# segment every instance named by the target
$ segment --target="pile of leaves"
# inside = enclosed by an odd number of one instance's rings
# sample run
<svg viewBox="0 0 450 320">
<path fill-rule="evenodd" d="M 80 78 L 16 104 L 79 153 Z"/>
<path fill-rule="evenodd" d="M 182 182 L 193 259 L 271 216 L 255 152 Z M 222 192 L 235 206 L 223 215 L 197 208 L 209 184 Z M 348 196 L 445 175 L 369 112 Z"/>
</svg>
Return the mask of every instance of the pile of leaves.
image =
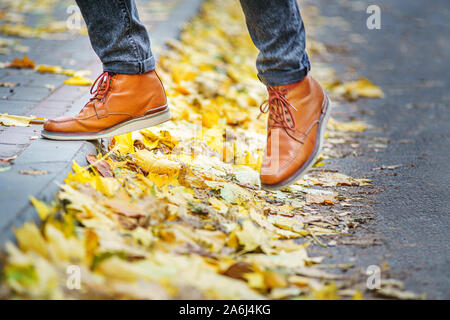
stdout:
<svg viewBox="0 0 450 320">
<path fill-rule="evenodd" d="M 257 52 L 248 35 L 240 8 L 236 1 L 211 0 L 205 3 L 200 14 L 187 25 L 179 40 L 168 42 L 169 49 L 160 53 L 159 72 L 165 86 L 174 119 L 157 127 L 114 137 L 111 141 L 103 141 L 98 154 L 87 156 L 88 166 L 74 164 L 55 200 L 49 203 L 31 198 L 41 220 L 39 225 L 29 221 L 15 231 L 18 245 L 6 244 L 7 257 L 2 275 L 7 297 L 36 298 L 240 299 L 331 298 L 349 297 L 362 298 L 362 293 L 340 284 L 340 275 L 323 271 L 320 267 L 323 257 L 310 255 L 309 247 L 312 242 L 326 246 L 326 235 L 346 235 L 352 224 L 352 216 L 346 209 L 352 202 L 340 195 L 340 188 L 368 185 L 370 181 L 323 169 L 326 159 L 335 155 L 325 152 L 320 158 L 315 169 L 294 185 L 280 191 L 268 191 L 261 188 L 258 174 L 266 139 L 266 115 L 258 119 L 259 106 L 266 97 L 265 87 L 257 80 L 254 62 Z M 333 119 L 329 124 L 328 143 L 344 143 L 349 133 L 365 131 L 366 125 L 359 122 L 344 123 Z M 336 83 L 337 95 L 358 92 L 358 85 L 346 89 Z M 343 210 L 327 210 L 336 206 Z"/>
</svg>

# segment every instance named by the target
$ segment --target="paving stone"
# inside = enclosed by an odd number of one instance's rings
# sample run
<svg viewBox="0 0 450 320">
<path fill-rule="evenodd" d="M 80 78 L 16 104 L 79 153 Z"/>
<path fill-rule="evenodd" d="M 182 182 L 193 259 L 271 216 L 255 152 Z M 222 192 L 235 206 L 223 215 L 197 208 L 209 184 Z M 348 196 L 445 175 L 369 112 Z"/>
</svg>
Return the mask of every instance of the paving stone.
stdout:
<svg viewBox="0 0 450 320">
<path fill-rule="evenodd" d="M 45 139 L 45 138 L 40 137 L 36 140 L 32 140 L 30 144 L 14 162 L 22 164 L 29 163 L 37 163 L 69 161 L 70 163 L 70 157 L 72 157 L 83 147 L 83 143 L 88 143 L 90 142 L 74 141 L 66 141 L 62 143 L 58 141 Z M 95 147 L 93 147 L 94 153 L 95 151 Z"/>
<path fill-rule="evenodd" d="M 69 76 L 56 74 L 48 73 L 43 73 L 35 72 L 31 77 L 30 75 L 30 80 L 27 84 L 27 86 L 39 87 L 43 87 L 46 85 L 50 85 L 55 87 L 56 88 L 62 84 L 68 77 Z"/>
<path fill-rule="evenodd" d="M 11 214 L 23 211 L 30 206 L 28 199 L 29 195 L 39 195 L 47 189 L 54 191 L 46 194 L 48 199 L 57 188 L 56 179 L 61 172 L 68 169 L 68 163 L 65 161 L 42 164 L 38 166 L 29 164 L 18 164 L 14 162 L 10 170 L 2 173 L 0 176 L 0 202 L 2 206 L 1 210 L 3 214 L 0 214 L 0 237 L 3 237 L 3 230 L 11 226 L 15 221 L 20 220 L 17 215 Z M 40 175 L 36 175 L 20 174 L 21 170 L 35 170 L 46 171 L 48 174 Z"/>
<path fill-rule="evenodd" d="M 0 71 L 4 71 L 4 74 L 1 76 L 0 81 L 3 82 L 17 83 L 19 85 L 26 85 L 30 83 L 32 79 L 31 80 L 31 75 L 35 73 L 35 71 L 34 70 L 24 69 L 18 69 L 7 68 L 3 69 L 0 69 Z"/>
<path fill-rule="evenodd" d="M 30 137 L 33 136 L 40 135 L 40 127 L 36 128 L 36 126 L 32 126 L 28 127 L 9 127 L 4 131 L 0 133 L 0 144 L 28 144 L 31 142 Z"/>
<path fill-rule="evenodd" d="M 39 103 L 31 109 L 25 114 L 30 115 L 36 115 L 41 117 L 50 118 L 56 115 L 57 116 L 61 115 L 68 111 L 71 107 L 71 105 L 69 102 L 61 101 L 53 101 L 46 99 L 45 100 Z"/>
<path fill-rule="evenodd" d="M 17 115 L 24 115 L 27 111 L 33 107 L 34 103 L 30 101 L 5 100 L 0 100 L 0 113 L 5 113 Z"/>
<path fill-rule="evenodd" d="M 0 143 L 0 158 L 4 158 L 11 157 L 18 154 L 23 151 L 26 147 L 27 146 L 23 144 L 17 145 L 19 144 L 8 144 Z"/>
<path fill-rule="evenodd" d="M 63 86 L 59 88 L 53 92 L 48 96 L 48 100 L 51 101 L 58 101 L 73 102 L 83 95 L 84 94 L 89 91 L 89 87 L 81 87 L 75 86 L 63 85 Z"/>
<path fill-rule="evenodd" d="M 3 100 L 7 100 L 11 98 L 14 94 L 14 88 L 6 87 L 0 87 L 0 99 Z"/>
<path fill-rule="evenodd" d="M 13 93 L 9 96 L 8 100 L 33 101 L 40 101 L 46 97 L 51 93 L 49 89 L 44 87 L 45 86 L 39 87 L 21 86 L 17 86 L 13 88 Z"/>
</svg>

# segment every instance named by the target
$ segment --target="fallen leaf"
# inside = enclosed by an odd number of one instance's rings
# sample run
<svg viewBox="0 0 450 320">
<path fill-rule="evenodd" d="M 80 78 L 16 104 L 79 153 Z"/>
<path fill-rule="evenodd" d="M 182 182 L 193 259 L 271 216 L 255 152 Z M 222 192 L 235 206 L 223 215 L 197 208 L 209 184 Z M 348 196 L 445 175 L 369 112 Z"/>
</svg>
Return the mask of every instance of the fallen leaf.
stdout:
<svg viewBox="0 0 450 320">
<path fill-rule="evenodd" d="M 0 32 L 4 34 L 5 35 L 9 35 L 27 38 L 36 37 L 40 36 L 40 31 L 37 29 L 27 26 L 22 23 L 17 24 L 13 24 L 5 23 L 7 24 L 2 24 L 0 27 Z"/>
<path fill-rule="evenodd" d="M 8 163 L 12 161 L 17 158 L 18 155 L 14 155 L 14 156 L 4 158 L 0 158 L 0 162 L 8 162 Z"/>
<path fill-rule="evenodd" d="M 426 299 L 426 295 L 424 294 L 419 294 L 409 291 L 405 291 L 400 289 L 392 288 L 394 287 L 391 287 L 387 288 L 381 288 L 376 290 L 375 293 L 377 296 L 385 298 L 392 298 L 404 300 L 422 300 Z"/>
<path fill-rule="evenodd" d="M 95 155 L 86 155 L 86 159 L 88 163 L 94 167 L 100 174 L 101 176 L 106 177 L 113 177 L 114 175 L 112 170 L 111 167 L 108 162 L 102 159 L 98 159 Z"/>
<path fill-rule="evenodd" d="M 0 82 L 0 87 L 7 87 L 11 88 L 17 86 L 17 83 L 4 82 Z"/>
<path fill-rule="evenodd" d="M 0 123 L 5 126 L 19 126 L 26 127 L 30 125 L 30 122 L 35 118 L 33 117 L 29 117 L 13 115 L 5 114 L 1 114 L 0 112 Z"/>
<path fill-rule="evenodd" d="M 252 221 L 248 220 L 244 220 L 242 224 L 242 228 L 235 232 L 240 244 L 243 246 L 245 251 L 249 252 L 254 250 L 260 248 L 265 252 L 270 252 L 270 239 L 268 234 L 261 228 L 256 226 Z"/>
<path fill-rule="evenodd" d="M 306 204 L 334 204 L 337 194 L 336 192 L 330 192 L 324 191 L 324 192 L 313 194 L 306 194 Z"/>
<path fill-rule="evenodd" d="M 37 65 L 36 71 L 42 73 L 55 73 L 59 74 L 62 73 L 62 69 L 63 70 L 61 66 L 55 66 L 43 65 L 39 65 L 38 67 Z"/>
<path fill-rule="evenodd" d="M 401 164 L 397 164 L 399 165 L 393 165 L 387 166 L 383 165 L 379 167 L 373 168 L 371 169 L 375 171 L 376 170 L 392 170 L 405 166 Z"/>
<path fill-rule="evenodd" d="M 45 175 L 49 173 L 48 171 L 42 170 L 20 170 L 19 172 L 20 174 L 29 175 Z"/>
<path fill-rule="evenodd" d="M 74 76 L 70 78 L 69 78 L 64 81 L 64 84 L 68 85 L 81 86 L 88 86 L 92 85 L 92 80 L 89 79 L 81 76 Z"/>
<path fill-rule="evenodd" d="M 343 84 L 346 94 L 352 97 L 358 96 L 368 98 L 383 98 L 384 94 L 382 90 L 367 79 L 365 78 L 360 78 L 359 80 L 355 81 L 348 82 Z"/>
<path fill-rule="evenodd" d="M 334 130 L 344 132 L 361 132 L 366 131 L 367 127 L 364 123 L 356 121 L 348 122 L 343 122 L 333 119 L 335 118 L 330 118 L 328 123 L 327 124 L 327 129 L 332 130 Z"/>
<path fill-rule="evenodd" d="M 12 68 L 29 68 L 34 69 L 35 67 L 35 62 L 30 59 L 25 55 L 23 58 L 24 59 L 16 58 L 11 62 L 7 65 L 7 67 Z"/>
<path fill-rule="evenodd" d="M 238 279 L 245 280 L 244 276 L 245 274 L 253 272 L 253 269 L 249 263 L 243 262 L 237 262 L 228 267 L 228 268 L 223 274 L 230 277 Z"/>
</svg>

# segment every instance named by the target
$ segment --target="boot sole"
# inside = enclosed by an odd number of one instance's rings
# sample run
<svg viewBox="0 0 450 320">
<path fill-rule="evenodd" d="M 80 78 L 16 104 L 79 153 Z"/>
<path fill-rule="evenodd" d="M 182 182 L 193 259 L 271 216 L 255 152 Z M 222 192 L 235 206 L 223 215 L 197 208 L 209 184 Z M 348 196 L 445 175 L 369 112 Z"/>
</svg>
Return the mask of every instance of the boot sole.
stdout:
<svg viewBox="0 0 450 320">
<path fill-rule="evenodd" d="M 120 123 L 111 127 L 95 133 L 72 133 L 52 132 L 44 130 L 40 134 L 45 138 L 55 140 L 69 141 L 84 140 L 93 140 L 105 138 L 143 129 L 157 125 L 170 120 L 171 116 L 169 107 L 166 104 L 166 109 L 152 114 L 131 119 Z"/>
<path fill-rule="evenodd" d="M 324 116 L 322 120 L 319 124 L 319 129 L 317 130 L 315 147 L 312 154 L 305 164 L 299 169 L 291 176 L 285 180 L 276 184 L 272 185 L 260 184 L 264 189 L 273 190 L 280 190 L 294 183 L 302 177 L 315 163 L 322 149 L 326 128 L 331 112 L 331 100 L 326 95 L 327 103 L 327 107 Z"/>
</svg>

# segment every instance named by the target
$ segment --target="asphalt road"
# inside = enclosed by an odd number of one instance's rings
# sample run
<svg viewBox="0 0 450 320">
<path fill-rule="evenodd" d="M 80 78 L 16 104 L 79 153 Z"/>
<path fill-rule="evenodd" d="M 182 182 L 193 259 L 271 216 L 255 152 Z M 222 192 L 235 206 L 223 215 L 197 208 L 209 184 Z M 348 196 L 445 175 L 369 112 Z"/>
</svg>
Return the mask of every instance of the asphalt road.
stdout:
<svg viewBox="0 0 450 320">
<path fill-rule="evenodd" d="M 406 289 L 427 294 L 429 299 L 450 299 L 450 243 L 449 239 L 450 221 L 450 169 L 450 23 L 450 2 L 445 0 L 425 1 L 398 0 L 394 1 L 379 0 L 373 1 L 334 1 L 318 0 L 306 2 L 319 6 L 322 16 L 342 18 L 350 23 L 343 27 L 329 26 L 319 35 L 325 43 L 344 48 L 345 52 L 332 62 L 333 66 L 344 73 L 351 69 L 382 87 L 386 95 L 385 99 L 359 100 L 356 118 L 362 118 L 381 129 L 382 135 L 390 140 L 384 152 L 366 153 L 355 159 L 340 162 L 344 169 L 355 175 L 370 175 L 382 191 L 366 197 L 377 202 L 373 207 L 375 220 L 357 233 L 361 238 L 376 231 L 383 244 L 366 248 L 355 246 L 336 247 L 333 252 L 335 261 L 357 260 L 360 265 L 380 264 L 385 260 L 391 268 L 389 274 L 404 281 Z M 369 30 L 366 26 L 366 7 L 376 3 L 381 9 L 381 30 Z M 372 167 L 403 165 L 397 169 L 373 171 Z"/>
</svg>

